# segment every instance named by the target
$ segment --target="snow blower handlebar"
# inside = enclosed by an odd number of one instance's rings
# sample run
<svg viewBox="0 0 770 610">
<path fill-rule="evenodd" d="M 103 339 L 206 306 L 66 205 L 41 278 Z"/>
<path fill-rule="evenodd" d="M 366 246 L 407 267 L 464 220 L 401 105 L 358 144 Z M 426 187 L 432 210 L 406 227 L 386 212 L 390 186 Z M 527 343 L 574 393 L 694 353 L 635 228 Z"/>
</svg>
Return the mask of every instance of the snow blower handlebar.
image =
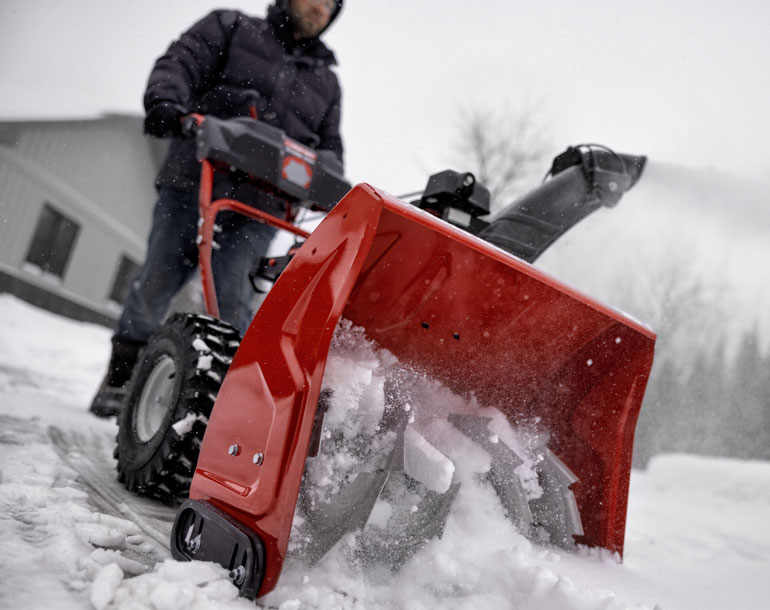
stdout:
<svg viewBox="0 0 770 610">
<path fill-rule="evenodd" d="M 217 215 L 224 211 L 233 211 L 278 229 L 284 230 L 304 239 L 311 234 L 289 222 L 238 201 L 227 198 L 222 198 L 212 201 L 215 168 L 211 161 L 205 158 L 202 162 L 202 168 L 199 198 L 199 224 L 197 240 L 199 252 L 199 264 L 205 304 L 207 313 L 214 317 L 219 317 L 218 303 L 212 269 L 212 248 L 219 247 L 214 240 L 214 235 L 219 229 L 215 222 Z"/>
<path fill-rule="evenodd" d="M 184 116 L 182 128 L 184 134 L 196 137 L 198 156 L 202 163 L 199 196 L 199 227 L 197 239 L 201 277 L 207 313 L 219 318 L 219 310 L 211 264 L 212 248 L 218 247 L 214 237 L 219 228 L 215 223 L 217 215 L 224 211 L 233 211 L 306 240 L 310 233 L 293 224 L 292 204 L 328 211 L 351 187 L 342 176 L 342 167 L 335 157 L 316 152 L 290 139 L 281 131 L 251 118 L 222 120 L 197 114 Z M 262 192 L 270 194 L 284 203 L 287 214 L 283 219 L 231 198 L 214 198 L 214 177 L 216 171 L 240 172 Z"/>
</svg>

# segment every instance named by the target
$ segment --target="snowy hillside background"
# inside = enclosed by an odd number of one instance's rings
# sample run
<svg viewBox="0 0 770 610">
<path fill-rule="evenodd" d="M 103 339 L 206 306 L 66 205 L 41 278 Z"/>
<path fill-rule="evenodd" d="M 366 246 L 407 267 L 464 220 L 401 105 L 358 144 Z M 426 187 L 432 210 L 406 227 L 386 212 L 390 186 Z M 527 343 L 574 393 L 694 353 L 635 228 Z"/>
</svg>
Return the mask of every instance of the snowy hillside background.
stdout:
<svg viewBox="0 0 770 610">
<path fill-rule="evenodd" d="M 430 609 L 608 610 L 761 609 L 770 595 L 770 528 L 766 519 L 770 506 L 770 463 L 663 454 L 652 460 L 647 469 L 632 472 L 624 564 L 605 553 L 584 551 L 575 555 L 533 545 L 516 532 L 493 498 L 479 497 L 473 505 L 452 514 L 444 538 L 427 546 L 395 577 L 358 569 L 348 562 L 343 549 L 334 551 L 312 570 L 290 564 L 277 590 L 261 601 L 260 607 L 287 610 L 352 608 L 425 610 Z M 101 327 L 74 322 L 34 308 L 8 295 L 0 295 L 0 314 L 4 320 L 0 362 L 0 609 L 24 608 L 157 610 L 255 608 L 253 603 L 238 598 L 224 571 L 206 564 L 169 561 L 162 546 L 135 525 L 131 518 L 137 509 L 126 494 L 122 518 L 101 513 L 92 491 L 54 448 L 49 427 L 79 439 L 81 449 L 66 456 L 71 460 L 88 453 L 106 478 L 103 486 L 109 491 L 114 466 L 109 456 L 115 432 L 114 422 L 95 419 L 87 413 L 87 403 L 99 379 L 109 347 L 109 332 Z"/>
</svg>

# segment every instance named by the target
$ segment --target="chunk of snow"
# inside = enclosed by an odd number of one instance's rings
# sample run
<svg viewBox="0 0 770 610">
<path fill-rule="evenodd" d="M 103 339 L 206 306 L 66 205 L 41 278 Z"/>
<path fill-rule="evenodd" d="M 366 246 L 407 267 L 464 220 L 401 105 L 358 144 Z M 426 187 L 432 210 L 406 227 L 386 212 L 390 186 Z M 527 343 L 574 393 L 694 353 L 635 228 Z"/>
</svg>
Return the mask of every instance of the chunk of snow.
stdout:
<svg viewBox="0 0 770 610">
<path fill-rule="evenodd" d="M 445 493 L 451 485 L 455 469 L 454 463 L 430 443 L 412 427 L 407 427 L 404 433 L 404 471 L 410 476 L 424 485 L 429 489 L 438 493 Z"/>
<path fill-rule="evenodd" d="M 205 341 L 199 337 L 196 337 L 193 341 L 192 345 L 195 350 L 199 352 L 209 353 L 211 350 Z"/>
<path fill-rule="evenodd" d="M 117 564 L 123 572 L 132 575 L 138 575 L 145 572 L 146 568 L 142 563 L 124 556 L 119 551 L 111 549 L 103 549 L 97 548 L 89 554 L 89 559 L 98 564 L 104 566 L 113 563 Z"/>
<path fill-rule="evenodd" d="M 210 371 L 213 358 L 212 355 L 202 355 L 198 357 L 197 368 L 199 370 Z"/>
<path fill-rule="evenodd" d="M 95 610 L 104 610 L 113 601 L 115 593 L 122 582 L 124 577 L 123 572 L 116 563 L 110 563 L 102 568 L 97 574 L 92 584 L 90 597 L 90 601 Z"/>
<path fill-rule="evenodd" d="M 182 610 L 190 607 L 195 598 L 194 591 L 188 587 L 169 582 L 160 582 L 153 590 L 150 595 L 150 600 L 155 610 Z"/>
<path fill-rule="evenodd" d="M 218 580 L 226 576 L 227 572 L 220 566 L 209 562 L 195 561 L 182 563 L 171 560 L 166 560 L 158 569 L 158 573 L 166 580 L 177 582 L 191 582 L 198 586 Z"/>
<path fill-rule="evenodd" d="M 117 549 L 121 548 L 126 541 L 126 534 L 114 528 L 106 527 L 97 523 L 79 523 L 76 527 L 77 533 L 89 543 L 97 547 Z"/>
<path fill-rule="evenodd" d="M 172 426 L 173 430 L 182 438 L 191 432 L 196 421 L 199 421 L 205 424 L 208 424 L 208 419 L 204 416 L 200 414 L 188 413 L 184 418 L 176 422 Z"/>
</svg>

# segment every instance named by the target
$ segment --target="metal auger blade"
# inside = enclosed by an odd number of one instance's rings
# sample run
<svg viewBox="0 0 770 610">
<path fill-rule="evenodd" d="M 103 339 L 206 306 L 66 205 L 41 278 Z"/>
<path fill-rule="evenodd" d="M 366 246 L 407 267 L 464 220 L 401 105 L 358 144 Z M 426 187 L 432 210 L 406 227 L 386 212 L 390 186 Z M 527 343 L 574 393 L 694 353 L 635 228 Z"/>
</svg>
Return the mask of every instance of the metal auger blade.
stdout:
<svg viewBox="0 0 770 610">
<path fill-rule="evenodd" d="M 361 546 L 361 554 L 364 560 L 376 560 L 386 564 L 393 573 L 399 571 L 407 561 L 425 546 L 431 539 L 442 537 L 452 507 L 461 486 L 459 482 L 453 482 L 445 493 L 428 491 L 411 513 L 404 518 L 404 522 L 397 531 L 368 531 Z"/>
<path fill-rule="evenodd" d="M 421 486 L 425 489 L 415 507 L 402 507 L 393 528 L 380 529 L 375 527 L 367 528 L 358 551 L 363 561 L 380 561 L 396 572 L 432 538 L 441 538 L 460 486 L 452 476 L 443 492 L 437 491 L 415 476 L 423 477 L 437 467 L 442 482 L 446 475 L 446 465 L 432 463 L 419 469 L 414 463 L 427 443 L 418 433 L 406 430 L 406 420 L 403 418 L 394 447 L 382 468 L 372 472 L 362 472 L 328 503 L 321 504 L 305 511 L 309 534 L 303 554 L 310 563 L 318 562 L 345 534 L 358 530 L 363 531 L 379 498 L 395 488 L 389 484 L 405 483 L 407 487 Z"/>
<path fill-rule="evenodd" d="M 425 490 L 418 504 L 401 512 L 392 527 L 382 530 L 371 528 L 362 539 L 360 554 L 364 561 L 375 560 L 387 565 L 392 572 L 396 572 L 432 539 L 442 537 L 450 513 L 461 484 L 455 481 L 454 465 L 413 428 L 405 427 L 400 431 L 397 442 L 390 460 L 391 473 L 400 473 L 403 478 L 390 476 L 382 495 L 386 497 L 399 482 L 405 482 L 407 487 L 422 485 Z"/>
<path fill-rule="evenodd" d="M 522 534 L 528 536 L 531 531 L 533 518 L 527 498 L 520 480 L 514 471 L 524 462 L 503 442 L 492 442 L 488 426 L 491 419 L 484 417 L 469 415 L 454 414 L 449 416 L 449 421 L 457 428 L 482 448 L 488 452 L 491 458 L 491 465 L 486 477 L 499 497 L 509 519 L 518 527 Z"/>
<path fill-rule="evenodd" d="M 389 566 L 391 572 L 396 572 L 431 539 L 442 537 L 452 507 L 461 485 L 455 481 L 454 464 L 411 427 L 405 426 L 400 432 L 391 460 L 392 472 L 402 474 L 407 487 L 421 485 L 424 490 L 418 504 L 400 513 L 393 527 L 386 530 L 370 529 L 362 541 L 361 552 L 363 559 L 375 559 Z M 392 485 L 397 487 L 398 477 L 391 477 L 382 495 L 387 496 Z"/>
<path fill-rule="evenodd" d="M 538 529 L 545 530 L 549 543 L 568 549 L 574 548 L 575 544 L 574 536 L 580 536 L 584 533 L 577 504 L 574 495 L 569 486 L 579 480 L 555 454 L 545 447 L 544 458 L 537 467 L 540 483 L 543 490 L 543 495 L 530 503 L 533 521 Z"/>
<path fill-rule="evenodd" d="M 319 503 L 314 507 L 305 509 L 305 515 L 309 530 L 308 541 L 302 553 L 311 564 L 318 562 L 333 546 L 347 534 L 364 528 L 387 482 L 391 472 L 395 470 L 403 470 L 404 460 L 404 434 L 403 427 L 407 424 L 404 418 L 400 423 L 401 427 L 394 447 L 383 466 L 372 472 L 360 472 L 353 481 L 346 485 L 327 503 Z"/>
<path fill-rule="evenodd" d="M 390 474 L 389 469 L 380 469 L 374 472 L 360 472 L 355 480 L 346 486 L 328 503 L 320 503 L 307 513 L 306 518 L 311 531 L 308 543 L 304 550 L 304 555 L 311 564 L 318 562 L 335 544 L 347 534 L 365 526 Z"/>
</svg>

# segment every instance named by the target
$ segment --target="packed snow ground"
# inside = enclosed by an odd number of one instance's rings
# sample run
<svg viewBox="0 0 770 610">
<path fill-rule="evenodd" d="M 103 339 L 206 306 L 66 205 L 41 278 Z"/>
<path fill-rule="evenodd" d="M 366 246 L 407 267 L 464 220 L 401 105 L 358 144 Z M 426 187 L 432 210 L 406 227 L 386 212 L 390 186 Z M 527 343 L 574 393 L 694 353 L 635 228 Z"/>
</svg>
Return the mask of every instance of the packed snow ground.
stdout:
<svg viewBox="0 0 770 610">
<path fill-rule="evenodd" d="M 625 560 L 622 565 L 606 553 L 586 551 L 575 555 L 530 544 L 503 518 L 492 497 L 464 503 L 459 498 L 442 539 L 431 542 L 396 575 L 354 568 L 347 559 L 344 542 L 312 569 L 289 564 L 276 591 L 260 601 L 260 606 L 284 610 L 345 608 L 577 610 L 765 608 L 770 597 L 770 464 L 681 456 L 657 457 L 646 472 L 634 471 L 631 482 Z M 115 432 L 115 423 L 90 417 L 86 407 L 103 371 L 109 348 L 109 332 L 101 327 L 76 323 L 34 308 L 10 296 L 0 296 L 0 434 L 0 609 L 40 608 L 153 610 L 254 608 L 256 604 L 239 598 L 223 570 L 207 564 L 174 562 L 129 519 L 101 513 L 79 475 L 57 454 L 47 431 L 50 426 L 103 443 L 107 455 Z M 114 467 L 107 457 L 97 456 L 107 472 Z"/>
</svg>

